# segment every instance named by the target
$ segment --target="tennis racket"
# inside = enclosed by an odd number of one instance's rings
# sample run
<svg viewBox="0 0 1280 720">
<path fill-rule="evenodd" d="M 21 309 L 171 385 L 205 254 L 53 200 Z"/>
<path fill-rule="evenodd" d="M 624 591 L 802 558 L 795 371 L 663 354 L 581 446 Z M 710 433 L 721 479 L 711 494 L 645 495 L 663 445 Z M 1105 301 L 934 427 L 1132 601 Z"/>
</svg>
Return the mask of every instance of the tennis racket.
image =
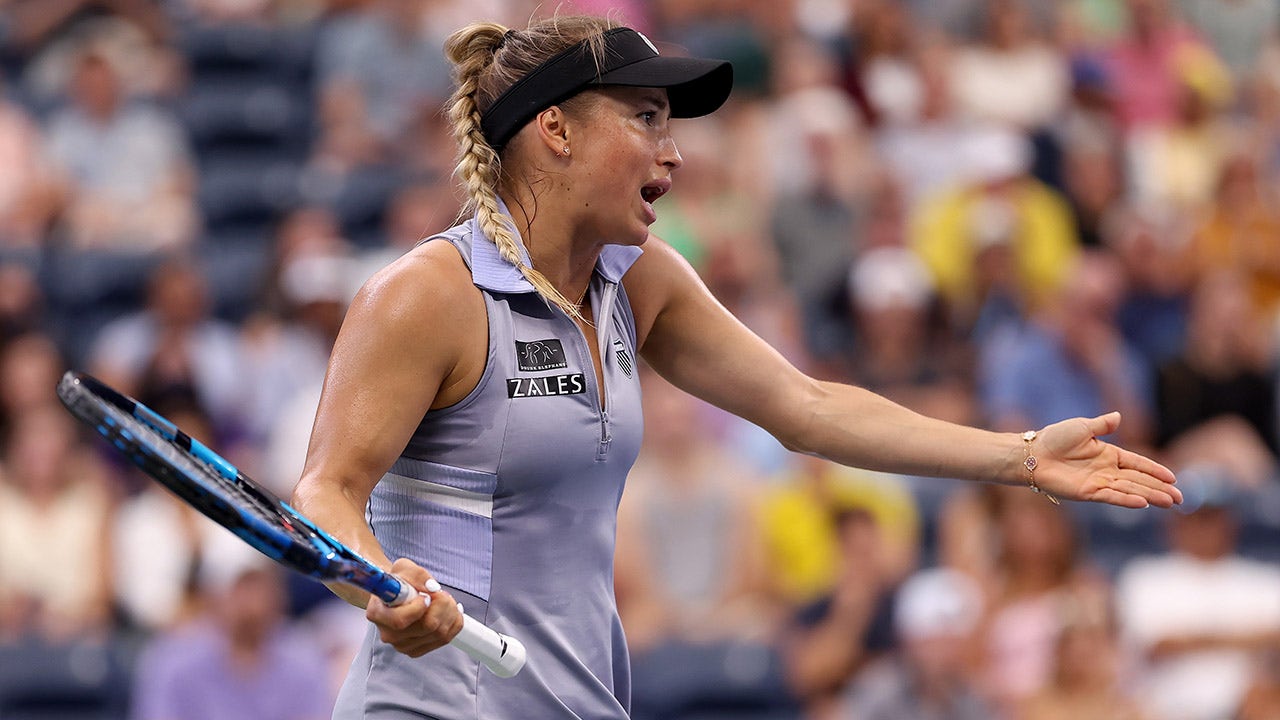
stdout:
<svg viewBox="0 0 1280 720">
<path fill-rule="evenodd" d="M 87 375 L 68 370 L 59 383 L 57 393 L 71 413 L 101 434 L 113 447 L 175 495 L 270 558 L 291 569 L 318 580 L 344 582 L 369 592 L 391 605 L 405 604 L 419 595 L 411 585 L 364 559 L 238 470 L 232 464 L 152 410 Z M 527 652 L 519 640 L 500 634 L 465 613 L 463 628 L 449 644 L 459 648 L 500 677 L 512 677 L 523 667 Z"/>
</svg>

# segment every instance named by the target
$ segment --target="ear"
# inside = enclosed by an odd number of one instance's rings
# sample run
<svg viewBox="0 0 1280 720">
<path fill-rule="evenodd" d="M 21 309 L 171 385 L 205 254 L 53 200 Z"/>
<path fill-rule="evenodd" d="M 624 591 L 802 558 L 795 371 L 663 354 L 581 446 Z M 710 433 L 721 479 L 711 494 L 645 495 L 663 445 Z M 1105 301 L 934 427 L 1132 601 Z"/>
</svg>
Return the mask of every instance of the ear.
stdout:
<svg viewBox="0 0 1280 720">
<path fill-rule="evenodd" d="M 534 120 L 535 125 L 540 143 L 546 147 L 552 155 L 558 157 L 564 155 L 564 149 L 570 146 L 570 132 L 568 116 L 559 105 L 554 105 L 540 113 Z"/>
</svg>

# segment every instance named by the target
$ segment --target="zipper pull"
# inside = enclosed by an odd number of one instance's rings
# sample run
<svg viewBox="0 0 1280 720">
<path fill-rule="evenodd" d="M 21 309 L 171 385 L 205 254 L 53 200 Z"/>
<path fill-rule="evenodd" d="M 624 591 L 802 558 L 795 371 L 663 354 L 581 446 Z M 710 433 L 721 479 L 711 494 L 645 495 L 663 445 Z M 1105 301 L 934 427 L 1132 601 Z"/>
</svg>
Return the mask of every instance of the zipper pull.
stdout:
<svg viewBox="0 0 1280 720">
<path fill-rule="evenodd" d="M 604 460 L 609 450 L 612 439 L 611 432 L 611 426 L 609 420 L 607 411 L 601 411 L 601 433 L 597 456 L 597 460 Z"/>
</svg>

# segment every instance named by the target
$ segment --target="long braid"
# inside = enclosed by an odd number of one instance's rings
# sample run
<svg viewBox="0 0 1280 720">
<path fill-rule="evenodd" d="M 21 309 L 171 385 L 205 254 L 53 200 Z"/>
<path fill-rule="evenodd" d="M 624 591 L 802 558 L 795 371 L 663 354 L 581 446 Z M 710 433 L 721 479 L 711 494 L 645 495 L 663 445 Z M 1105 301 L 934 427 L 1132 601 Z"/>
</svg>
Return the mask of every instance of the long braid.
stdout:
<svg viewBox="0 0 1280 720">
<path fill-rule="evenodd" d="M 481 127 L 480 95 L 482 79 L 486 70 L 493 66 L 495 55 L 509 38 L 507 28 L 496 23 L 483 22 L 470 25 L 451 36 L 445 46 L 446 53 L 455 67 L 457 86 L 450 99 L 449 114 L 454 136 L 460 151 L 455 173 L 465 186 L 467 198 L 463 212 L 473 212 L 481 229 L 495 244 L 501 256 L 517 268 L 547 302 L 561 309 L 573 319 L 585 321 L 578 304 L 564 297 L 543 274 L 524 262 L 519 240 L 510 223 L 500 211 L 497 190 L 501 173 L 501 160 L 484 136 Z"/>
</svg>

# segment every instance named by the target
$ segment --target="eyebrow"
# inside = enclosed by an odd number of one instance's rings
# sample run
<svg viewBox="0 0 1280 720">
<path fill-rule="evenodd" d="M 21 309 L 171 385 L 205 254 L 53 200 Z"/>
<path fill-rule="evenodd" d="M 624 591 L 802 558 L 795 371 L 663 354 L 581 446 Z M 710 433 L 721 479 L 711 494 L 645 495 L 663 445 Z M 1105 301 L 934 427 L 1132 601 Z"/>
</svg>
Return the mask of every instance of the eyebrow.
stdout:
<svg viewBox="0 0 1280 720">
<path fill-rule="evenodd" d="M 638 102 L 645 103 L 650 103 L 656 106 L 658 110 L 665 110 L 669 108 L 669 102 L 665 93 L 655 90 L 646 89 L 639 96 Z"/>
</svg>

